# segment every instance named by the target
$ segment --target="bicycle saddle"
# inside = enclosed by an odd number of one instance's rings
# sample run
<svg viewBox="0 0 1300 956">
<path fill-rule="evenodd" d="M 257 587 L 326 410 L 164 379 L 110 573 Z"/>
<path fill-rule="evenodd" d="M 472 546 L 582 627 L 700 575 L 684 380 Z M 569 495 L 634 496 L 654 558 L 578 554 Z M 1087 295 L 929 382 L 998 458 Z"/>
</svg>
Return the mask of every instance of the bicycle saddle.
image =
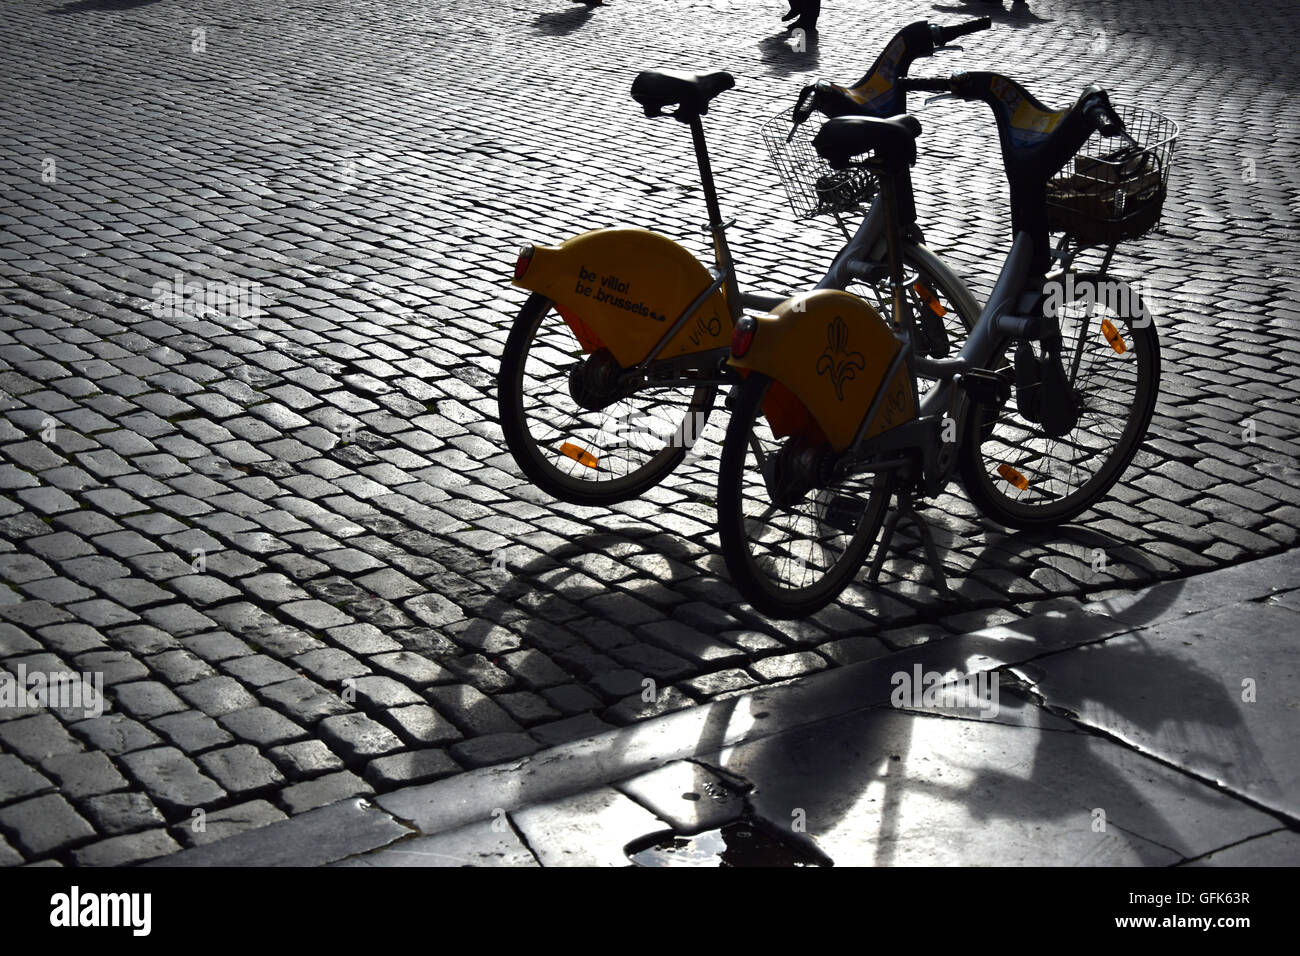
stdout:
<svg viewBox="0 0 1300 956">
<path fill-rule="evenodd" d="M 644 107 L 646 116 L 661 116 L 665 107 L 679 105 L 679 114 L 687 119 L 707 112 L 709 101 L 735 85 L 734 76 L 724 71 L 696 74 L 667 70 L 642 71 L 634 80 L 631 91 L 633 99 Z"/>
<path fill-rule="evenodd" d="M 887 119 L 857 116 L 833 118 L 825 123 L 814 139 L 813 144 L 818 153 L 830 163 L 833 168 L 844 168 L 852 157 L 868 152 L 874 152 L 878 161 L 888 171 L 898 171 L 916 162 L 917 153 L 915 141 L 922 129 L 918 120 L 907 113 Z"/>
</svg>

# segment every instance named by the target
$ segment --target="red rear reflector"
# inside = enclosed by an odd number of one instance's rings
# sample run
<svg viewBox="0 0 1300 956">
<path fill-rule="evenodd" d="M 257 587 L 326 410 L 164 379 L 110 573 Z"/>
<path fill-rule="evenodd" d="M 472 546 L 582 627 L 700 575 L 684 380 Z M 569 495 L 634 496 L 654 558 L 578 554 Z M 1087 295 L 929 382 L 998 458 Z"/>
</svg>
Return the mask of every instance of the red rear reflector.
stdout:
<svg viewBox="0 0 1300 956">
<path fill-rule="evenodd" d="M 742 316 L 734 328 L 731 345 L 732 354 L 736 357 L 743 357 L 751 347 L 756 330 L 757 324 L 752 316 Z"/>
<path fill-rule="evenodd" d="M 534 247 L 531 245 L 524 245 L 519 249 L 514 269 L 514 279 L 518 280 L 522 278 L 527 270 L 534 252 Z"/>
</svg>

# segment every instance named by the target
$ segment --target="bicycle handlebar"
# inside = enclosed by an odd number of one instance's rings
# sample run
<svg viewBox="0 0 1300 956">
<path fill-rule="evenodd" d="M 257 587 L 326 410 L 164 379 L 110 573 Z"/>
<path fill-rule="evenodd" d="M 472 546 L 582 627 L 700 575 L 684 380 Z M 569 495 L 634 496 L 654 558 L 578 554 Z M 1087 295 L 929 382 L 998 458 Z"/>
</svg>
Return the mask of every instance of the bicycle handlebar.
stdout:
<svg viewBox="0 0 1300 956">
<path fill-rule="evenodd" d="M 985 16 L 969 22 L 948 27 L 936 27 L 936 45 L 942 45 L 948 43 L 959 37 L 990 28 L 992 24 L 991 17 Z"/>
<path fill-rule="evenodd" d="M 991 18 L 983 17 L 946 27 L 920 20 L 905 26 L 892 37 L 869 70 L 856 83 L 846 87 L 822 80 L 805 87 L 800 94 L 793 113 L 796 127 L 817 111 L 828 117 L 847 115 L 887 117 L 906 111 L 906 102 L 899 94 L 902 90 L 901 82 L 915 59 L 929 56 L 955 38 L 990 28 L 992 23 Z"/>
<path fill-rule="evenodd" d="M 905 92 L 919 92 L 948 93 L 964 99 L 989 99 L 987 91 L 975 87 L 967 73 L 955 73 L 946 78 L 922 78 L 902 77 L 897 81 L 899 88 Z M 1094 84 L 1083 93 L 1083 112 L 1096 130 L 1106 137 L 1122 136 L 1128 139 L 1128 134 L 1123 122 L 1110 103 L 1105 91 Z"/>
<path fill-rule="evenodd" d="M 1109 102 L 1107 97 L 1103 94 L 1092 102 L 1085 110 L 1086 114 L 1094 124 L 1098 132 L 1107 137 L 1127 134 L 1124 124 Z"/>
</svg>

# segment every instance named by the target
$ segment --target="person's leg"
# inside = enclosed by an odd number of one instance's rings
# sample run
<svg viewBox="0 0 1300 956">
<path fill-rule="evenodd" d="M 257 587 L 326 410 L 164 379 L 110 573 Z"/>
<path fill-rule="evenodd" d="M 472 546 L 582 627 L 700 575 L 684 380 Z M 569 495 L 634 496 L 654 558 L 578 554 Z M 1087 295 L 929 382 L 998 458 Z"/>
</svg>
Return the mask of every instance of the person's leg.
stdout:
<svg viewBox="0 0 1300 956">
<path fill-rule="evenodd" d="M 815 33 L 817 29 L 817 22 L 820 12 L 821 0 L 804 0 L 800 5 L 800 15 L 794 26 L 803 29 L 809 33 Z"/>
</svg>

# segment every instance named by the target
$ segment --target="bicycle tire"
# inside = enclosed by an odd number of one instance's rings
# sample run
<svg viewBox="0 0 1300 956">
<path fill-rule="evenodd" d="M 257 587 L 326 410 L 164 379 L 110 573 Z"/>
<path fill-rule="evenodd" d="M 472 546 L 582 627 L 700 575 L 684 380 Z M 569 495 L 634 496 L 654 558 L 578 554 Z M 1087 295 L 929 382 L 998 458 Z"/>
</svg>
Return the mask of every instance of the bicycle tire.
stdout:
<svg viewBox="0 0 1300 956">
<path fill-rule="evenodd" d="M 975 405 L 969 414 L 959 458 L 959 472 L 968 497 L 984 515 L 1010 528 L 1025 529 L 1052 528 L 1085 512 L 1111 490 L 1130 463 L 1145 436 L 1158 397 L 1160 373 L 1159 341 L 1156 327 L 1140 297 L 1128 284 L 1095 273 L 1074 276 L 1074 289 L 1082 294 L 1063 306 L 1062 313 L 1074 312 L 1086 293 L 1080 291 L 1092 287 L 1093 303 L 1104 303 L 1102 319 L 1109 320 L 1125 345 L 1127 360 L 1109 342 L 1094 314 L 1088 314 L 1086 322 L 1067 314 L 1062 317 L 1062 361 L 1083 411 L 1073 430 L 1060 438 L 1048 438 L 1038 427 L 1018 416 L 1014 399 L 997 411 Z M 1097 357 L 1085 366 L 1090 371 L 1097 366 L 1131 366 L 1123 378 L 1132 382 L 1131 397 L 1102 395 L 1102 390 L 1112 379 L 1085 381 L 1084 345 Z M 1122 407 L 1123 427 L 1103 455 L 1105 437 L 1079 433 L 1116 417 Z M 1075 483 L 1076 470 L 1084 459 L 1096 467 L 1083 483 Z M 1064 462 L 1054 454 L 1057 448 L 1071 448 L 1075 458 Z M 1125 289 L 1103 300 L 1104 289 L 1098 282 Z M 1110 301 L 1127 303 L 1122 310 L 1104 306 Z M 1015 476 L 1023 478 L 1027 487 L 1020 487 Z M 1078 484 L 1065 494 L 1058 490 Z M 1069 322 L 1078 328 L 1072 336 Z M 1071 337 L 1076 345 L 1067 352 Z"/>
<path fill-rule="evenodd" d="M 811 513 L 800 518 L 793 508 L 787 510 L 800 535 L 838 531 L 848 541 L 813 584 L 804 584 L 814 547 L 776 544 L 788 553 L 773 560 L 792 574 L 803 572 L 798 587 L 782 587 L 766 569 L 767 562 L 753 552 L 749 523 L 756 522 L 760 535 L 775 504 L 756 519 L 747 518 L 745 505 L 759 496 L 750 493 L 771 491 L 760 460 L 754 452 L 751 439 L 777 449 L 782 442 L 771 435 L 762 413 L 762 403 L 774 381 L 761 373 L 750 373 L 742 385 L 729 424 L 721 455 L 717 501 L 720 544 L 732 582 L 755 609 L 777 618 L 793 618 L 813 613 L 830 603 L 856 577 L 880 531 L 891 494 L 888 480 L 883 474 L 867 480 L 866 499 L 856 520 L 852 518 L 857 500 L 835 492 L 851 490 L 847 483 L 813 490 L 796 504 L 812 503 Z M 837 525 L 830 525 L 831 508 L 838 506 Z M 845 525 L 852 525 L 852 532 L 843 530 Z"/>
<path fill-rule="evenodd" d="M 557 499 L 580 505 L 606 505 L 636 497 L 658 484 L 679 465 L 707 421 L 717 394 L 717 385 L 642 388 L 595 412 L 579 405 L 569 390 L 569 374 L 587 354 L 548 298 L 535 292 L 525 303 L 506 341 L 497 383 L 498 413 L 506 445 L 525 476 L 538 488 Z M 531 367 L 544 380 L 539 384 L 524 381 Z M 544 350 L 555 365 L 536 354 Z M 657 415 L 664 407 L 681 411 Z"/>
</svg>

